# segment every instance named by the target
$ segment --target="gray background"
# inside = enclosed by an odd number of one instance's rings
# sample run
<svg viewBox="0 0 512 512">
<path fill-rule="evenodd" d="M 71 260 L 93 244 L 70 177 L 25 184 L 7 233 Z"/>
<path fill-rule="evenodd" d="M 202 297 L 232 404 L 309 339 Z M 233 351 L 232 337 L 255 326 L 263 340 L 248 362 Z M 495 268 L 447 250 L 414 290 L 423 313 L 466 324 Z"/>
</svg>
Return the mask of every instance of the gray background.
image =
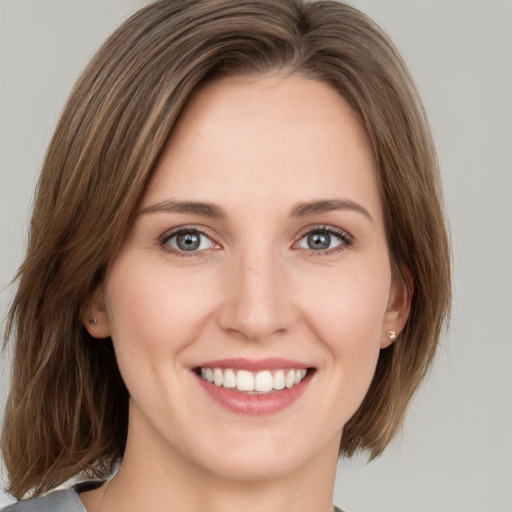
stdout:
<svg viewBox="0 0 512 512">
<path fill-rule="evenodd" d="M 351 512 L 512 512 L 512 227 L 512 97 L 512 0 L 354 0 L 350 2 L 372 16 L 390 35 L 402 52 L 415 77 L 429 113 L 441 161 L 454 250 L 454 305 L 451 327 L 444 339 L 433 371 L 411 407 L 403 433 L 380 459 L 369 464 L 362 458 L 340 462 L 334 501 Z M 8 284 L 22 259 L 35 179 L 58 115 L 77 76 L 102 41 L 128 15 L 147 2 L 139 0 L 0 0 L 0 314 L 4 317 L 12 292 Z M 9 357 L 1 355 L 0 406 L 4 403 L 8 378 Z M 7 503 L 7 496 L 0 494 L 0 505 Z"/>
</svg>

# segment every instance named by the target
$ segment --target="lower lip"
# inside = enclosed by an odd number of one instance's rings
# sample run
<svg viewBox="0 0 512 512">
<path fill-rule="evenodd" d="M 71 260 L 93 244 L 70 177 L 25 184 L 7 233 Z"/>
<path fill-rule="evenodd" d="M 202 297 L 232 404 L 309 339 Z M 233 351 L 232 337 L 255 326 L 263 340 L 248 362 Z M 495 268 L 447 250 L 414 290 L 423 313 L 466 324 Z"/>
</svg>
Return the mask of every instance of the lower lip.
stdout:
<svg viewBox="0 0 512 512">
<path fill-rule="evenodd" d="M 197 376 L 202 387 L 208 394 L 212 398 L 217 402 L 226 408 L 236 413 L 255 416 L 261 416 L 276 413 L 284 409 L 301 397 L 311 380 L 312 375 L 308 372 L 308 375 L 298 384 L 292 387 L 274 391 L 266 394 L 250 394 L 215 385 Z"/>
</svg>

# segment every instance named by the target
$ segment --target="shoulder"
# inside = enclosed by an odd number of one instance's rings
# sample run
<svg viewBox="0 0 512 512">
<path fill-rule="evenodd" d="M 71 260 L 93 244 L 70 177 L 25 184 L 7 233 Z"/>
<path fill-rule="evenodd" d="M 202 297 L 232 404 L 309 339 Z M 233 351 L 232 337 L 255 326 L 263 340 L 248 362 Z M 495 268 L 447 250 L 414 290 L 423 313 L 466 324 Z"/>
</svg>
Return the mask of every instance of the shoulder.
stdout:
<svg viewBox="0 0 512 512">
<path fill-rule="evenodd" d="M 1 510 L 0 512 L 87 512 L 78 495 L 75 489 L 70 489 L 66 490 L 61 490 L 52 492 L 47 495 L 41 497 L 37 497 L 15 503 Z"/>
</svg>

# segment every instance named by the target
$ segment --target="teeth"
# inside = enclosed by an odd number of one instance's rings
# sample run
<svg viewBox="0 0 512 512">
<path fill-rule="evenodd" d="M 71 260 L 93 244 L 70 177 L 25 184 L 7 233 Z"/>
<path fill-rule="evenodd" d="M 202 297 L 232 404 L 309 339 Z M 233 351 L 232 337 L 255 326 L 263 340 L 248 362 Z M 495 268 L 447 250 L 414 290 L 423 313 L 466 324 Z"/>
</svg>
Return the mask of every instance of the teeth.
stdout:
<svg viewBox="0 0 512 512">
<path fill-rule="evenodd" d="M 246 370 L 241 370 L 214 368 L 201 368 L 200 372 L 201 378 L 219 387 L 234 388 L 242 392 L 268 393 L 274 390 L 281 390 L 285 388 L 290 388 L 300 383 L 305 377 L 307 373 L 307 369 L 280 369 L 276 371 L 266 370 L 254 373 Z"/>
<path fill-rule="evenodd" d="M 228 388 L 235 388 L 237 385 L 237 377 L 235 373 L 232 369 L 226 369 L 224 373 L 223 383 L 223 387 Z"/>
<path fill-rule="evenodd" d="M 213 380 L 215 385 L 217 386 L 221 386 L 223 383 L 223 375 L 222 370 L 218 369 L 220 368 L 215 368 L 213 372 Z"/>
<path fill-rule="evenodd" d="M 261 371 L 256 374 L 254 387 L 255 391 L 262 392 L 268 392 L 272 390 L 274 386 L 274 383 L 272 375 L 270 371 Z"/>
<path fill-rule="evenodd" d="M 291 388 L 294 385 L 295 381 L 295 370 L 289 370 L 285 378 L 285 385 L 287 388 Z"/>
<path fill-rule="evenodd" d="M 244 370 L 240 370 L 237 374 L 237 389 L 241 391 L 254 391 L 254 377 L 252 373 Z"/>
<path fill-rule="evenodd" d="M 279 390 L 284 389 L 285 387 L 285 379 L 284 372 L 283 370 L 279 370 L 275 373 L 274 378 L 274 389 Z"/>
</svg>

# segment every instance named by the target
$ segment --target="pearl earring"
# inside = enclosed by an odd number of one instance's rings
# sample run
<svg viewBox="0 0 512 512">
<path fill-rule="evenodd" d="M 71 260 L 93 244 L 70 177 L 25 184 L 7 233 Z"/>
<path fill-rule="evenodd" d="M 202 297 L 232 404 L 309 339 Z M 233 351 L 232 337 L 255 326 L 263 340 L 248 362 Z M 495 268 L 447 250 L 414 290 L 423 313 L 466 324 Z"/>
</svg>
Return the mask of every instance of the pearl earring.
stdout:
<svg viewBox="0 0 512 512">
<path fill-rule="evenodd" d="M 392 342 L 396 340 L 397 336 L 395 331 L 391 330 L 389 331 L 387 331 L 387 337 L 390 342 Z"/>
<path fill-rule="evenodd" d="M 92 317 L 88 319 L 88 323 L 92 325 L 96 325 L 97 323 L 97 319 Z"/>
</svg>

